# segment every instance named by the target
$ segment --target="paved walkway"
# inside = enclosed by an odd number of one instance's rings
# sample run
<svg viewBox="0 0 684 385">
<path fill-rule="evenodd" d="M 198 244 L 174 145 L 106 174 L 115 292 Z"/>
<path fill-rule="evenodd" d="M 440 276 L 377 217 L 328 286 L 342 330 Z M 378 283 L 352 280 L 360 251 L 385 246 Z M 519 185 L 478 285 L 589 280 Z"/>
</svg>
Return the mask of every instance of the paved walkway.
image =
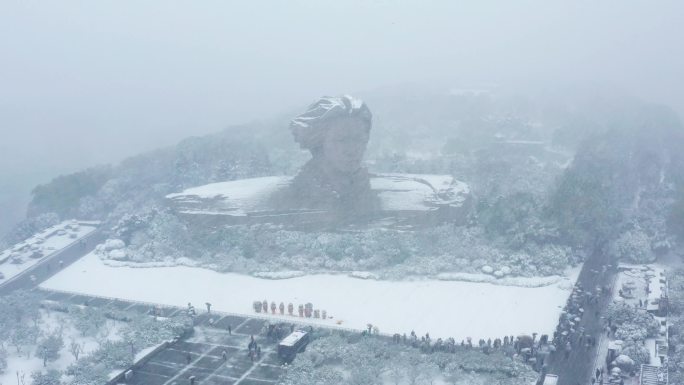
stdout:
<svg viewBox="0 0 684 385">
<path fill-rule="evenodd" d="M 572 338 L 573 348 L 567 360 L 564 356 L 564 349 L 560 348 L 551 356 L 548 365 L 548 372 L 559 376 L 558 385 L 582 385 L 591 384 L 591 378 L 594 373 L 596 361 L 602 348 L 601 338 L 604 334 L 604 327 L 601 316 L 611 299 L 611 295 L 603 295 L 597 304 L 588 304 L 584 305 L 585 312 L 577 328 L 583 328 L 584 334 L 588 334 L 596 339 L 597 344 L 587 347 L 579 345 L 577 339 Z M 577 282 L 584 288 L 592 290 L 599 286 L 612 285 L 614 281 L 616 272 L 614 268 L 608 269 L 602 274 L 603 268 L 611 262 L 608 256 L 603 253 L 595 253 L 585 262 Z"/>
<path fill-rule="evenodd" d="M 133 369 L 131 379 L 125 384 L 132 385 L 188 385 L 190 377 L 194 376 L 198 385 L 270 385 L 276 383 L 283 370 L 279 359 L 275 353 L 275 345 L 267 340 L 261 335 L 268 320 L 213 312 L 209 314 L 204 312 L 195 317 L 196 333 L 188 338 L 174 343 L 152 355 L 149 360 Z M 154 305 L 145 303 L 46 290 L 36 288 L 35 292 L 41 295 L 43 299 L 65 304 L 100 307 L 113 307 L 118 309 L 141 314 L 151 314 Z M 248 356 L 248 345 L 251 335 L 262 349 L 262 357 L 253 363 Z M 161 312 L 160 316 L 169 317 L 181 314 L 185 309 L 174 307 L 156 308 Z M 223 360 L 222 353 L 224 349 L 227 353 L 227 360 Z M 230 325 L 231 333 L 227 332 Z"/>
</svg>

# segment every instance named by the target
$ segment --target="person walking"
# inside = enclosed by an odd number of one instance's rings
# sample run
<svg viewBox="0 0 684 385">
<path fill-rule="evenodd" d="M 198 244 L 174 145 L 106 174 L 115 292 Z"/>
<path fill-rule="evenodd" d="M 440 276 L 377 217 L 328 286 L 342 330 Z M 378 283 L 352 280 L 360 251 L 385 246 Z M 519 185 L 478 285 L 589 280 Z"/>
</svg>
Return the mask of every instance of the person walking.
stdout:
<svg viewBox="0 0 684 385">
<path fill-rule="evenodd" d="M 205 304 L 207 309 L 207 313 L 210 314 L 211 308 L 212 304 L 211 306 L 211 303 L 207 302 Z"/>
<path fill-rule="evenodd" d="M 232 328 L 230 324 L 228 326 L 228 331 L 229 335 L 232 335 Z"/>
<path fill-rule="evenodd" d="M 221 354 L 222 354 L 223 361 L 226 362 L 227 360 L 227 353 L 225 349 L 223 349 Z"/>
</svg>

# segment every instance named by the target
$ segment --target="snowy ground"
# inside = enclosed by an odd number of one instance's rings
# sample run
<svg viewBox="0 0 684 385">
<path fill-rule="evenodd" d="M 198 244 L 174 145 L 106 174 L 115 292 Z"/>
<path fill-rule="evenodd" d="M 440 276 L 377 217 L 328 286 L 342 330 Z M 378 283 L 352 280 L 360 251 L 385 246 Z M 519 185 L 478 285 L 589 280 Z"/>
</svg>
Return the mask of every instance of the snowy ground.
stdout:
<svg viewBox="0 0 684 385">
<path fill-rule="evenodd" d="M 4 279 L 0 279 L 0 284 L 5 282 L 58 251 L 90 234 L 96 229 L 95 224 L 90 222 L 65 221 L 41 232 L 10 248 L 0 252 L 0 272 Z"/>
<path fill-rule="evenodd" d="M 412 330 L 421 333 L 429 332 L 433 336 L 464 338 L 492 338 L 525 333 L 551 333 L 555 328 L 561 309 L 569 295 L 568 280 L 542 287 L 530 288 L 495 285 L 482 283 L 430 280 L 398 281 L 363 280 L 343 275 L 312 275 L 279 280 L 265 279 L 184 266 L 152 268 L 113 267 L 105 265 L 95 254 L 91 253 L 42 284 L 44 288 L 141 301 L 181 306 L 191 301 L 199 311 L 206 301 L 212 303 L 215 310 L 241 314 L 253 314 L 253 300 L 264 300 L 287 303 L 292 302 L 295 306 L 309 302 L 334 318 L 325 320 L 311 318 L 308 322 L 363 330 L 368 323 L 376 324 L 383 333 L 408 333 Z M 568 279 L 574 282 L 577 270 Z"/>
<path fill-rule="evenodd" d="M 271 176 L 216 183 L 190 188 L 178 193 L 166 195 L 182 213 L 199 214 L 245 216 L 255 212 L 272 211 L 266 202 L 272 194 L 290 184 L 294 177 L 280 176 Z M 371 188 L 380 198 L 382 210 L 391 211 L 432 211 L 441 206 L 461 207 L 469 194 L 469 187 L 466 183 L 456 180 L 449 175 L 413 174 L 387 173 L 372 175 L 370 179 Z"/>
<path fill-rule="evenodd" d="M 0 373 L 0 384 L 17 384 L 17 372 L 21 379 L 22 375 L 26 384 L 31 384 L 30 374 L 34 371 L 45 371 L 49 369 L 64 370 L 71 364 L 75 362 L 75 358 L 69 351 L 70 342 L 74 341 L 83 347 L 81 356 L 85 356 L 100 347 L 95 337 L 83 337 L 72 325 L 67 314 L 53 311 L 49 313 L 42 311 L 39 326 L 42 332 L 47 334 L 58 330 L 62 327 L 64 346 L 60 352 L 60 356 L 56 361 L 48 362 L 46 367 L 43 367 L 43 360 L 35 355 L 37 348 L 36 344 L 22 347 L 22 353 L 18 354 L 13 346 L 5 346 L 8 354 L 7 363 L 7 368 L 4 373 Z M 117 321 L 107 320 L 108 326 L 108 332 L 107 336 L 102 335 L 102 339 L 115 340 L 120 338 L 118 333 L 122 324 Z"/>
</svg>

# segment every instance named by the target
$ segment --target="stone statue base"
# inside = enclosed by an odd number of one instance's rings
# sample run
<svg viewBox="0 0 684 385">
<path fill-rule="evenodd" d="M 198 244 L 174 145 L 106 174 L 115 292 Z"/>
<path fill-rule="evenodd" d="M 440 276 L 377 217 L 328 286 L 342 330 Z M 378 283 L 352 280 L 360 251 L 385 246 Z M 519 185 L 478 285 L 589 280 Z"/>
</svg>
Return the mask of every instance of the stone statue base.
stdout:
<svg viewBox="0 0 684 385">
<path fill-rule="evenodd" d="M 345 226 L 387 226 L 392 227 L 433 225 L 442 222 L 463 222 L 469 203 L 469 186 L 447 175 L 398 174 L 369 174 L 370 189 L 378 204 L 368 207 L 351 205 L 352 215 L 343 207 L 329 207 L 314 200 L 307 206 L 308 198 L 304 196 L 300 205 L 282 205 L 281 195 L 289 196 L 293 191 L 307 194 L 291 187 L 296 181 L 296 177 L 280 176 L 263 177 L 209 184 L 188 189 L 182 192 L 168 195 L 167 199 L 176 212 L 187 219 L 208 224 L 255 224 L 272 223 L 300 229 L 327 229 Z"/>
</svg>

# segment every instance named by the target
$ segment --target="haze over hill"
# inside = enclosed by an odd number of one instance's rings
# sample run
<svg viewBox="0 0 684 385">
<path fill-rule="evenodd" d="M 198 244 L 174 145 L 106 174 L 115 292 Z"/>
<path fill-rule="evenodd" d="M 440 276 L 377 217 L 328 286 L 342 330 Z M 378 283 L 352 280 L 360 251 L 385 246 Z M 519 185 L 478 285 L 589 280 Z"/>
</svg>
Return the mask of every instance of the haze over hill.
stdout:
<svg viewBox="0 0 684 385">
<path fill-rule="evenodd" d="M 140 152 L 172 144 L 185 137 L 216 131 L 228 125 L 264 118 L 300 107 L 321 95 L 351 93 L 406 82 L 472 87 L 484 84 L 551 86 L 572 83 L 590 84 L 599 81 L 651 101 L 667 103 L 680 112 L 684 109 L 684 81 L 678 72 L 684 65 L 678 30 L 684 16 L 681 1 L 666 1 L 650 4 L 631 2 L 569 2 L 561 5 L 542 1 L 479 3 L 443 2 L 438 4 L 348 1 L 342 3 L 260 2 L 216 3 L 211 7 L 155 2 L 136 5 L 134 12 L 120 2 L 3 3 L 0 15 L 0 48 L 4 54 L 0 66 L 0 180 L 0 233 L 21 218 L 31 188 L 57 175 L 104 163 L 115 162 Z"/>
</svg>

